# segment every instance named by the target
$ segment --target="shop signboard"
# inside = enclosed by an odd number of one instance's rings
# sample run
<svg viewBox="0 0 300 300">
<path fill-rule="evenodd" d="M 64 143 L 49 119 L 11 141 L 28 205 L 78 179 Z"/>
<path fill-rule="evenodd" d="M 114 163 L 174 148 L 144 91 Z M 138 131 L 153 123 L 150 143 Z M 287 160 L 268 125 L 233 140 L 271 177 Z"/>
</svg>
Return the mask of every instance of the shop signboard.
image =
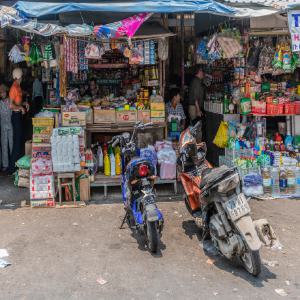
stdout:
<svg viewBox="0 0 300 300">
<path fill-rule="evenodd" d="M 289 11 L 288 16 L 289 30 L 290 30 L 292 45 L 292 50 L 293 52 L 297 52 L 300 51 L 300 10 L 291 10 L 293 11 Z"/>
</svg>

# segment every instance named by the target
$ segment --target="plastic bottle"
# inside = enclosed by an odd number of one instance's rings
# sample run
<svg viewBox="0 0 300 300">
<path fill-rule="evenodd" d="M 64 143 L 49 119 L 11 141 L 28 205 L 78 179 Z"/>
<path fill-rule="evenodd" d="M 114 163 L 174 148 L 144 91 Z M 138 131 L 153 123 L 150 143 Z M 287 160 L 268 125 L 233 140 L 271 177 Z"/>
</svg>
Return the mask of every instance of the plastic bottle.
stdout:
<svg viewBox="0 0 300 300">
<path fill-rule="evenodd" d="M 115 151 L 115 167 L 116 165 L 115 171 L 116 175 L 120 175 L 122 170 L 121 163 L 121 156 L 119 152 L 117 151 Z"/>
<path fill-rule="evenodd" d="M 272 185 L 272 197 L 276 198 L 277 197 L 280 195 L 279 180 L 279 173 L 278 168 L 274 167 L 271 169 Z"/>
<path fill-rule="evenodd" d="M 104 175 L 106 176 L 110 176 L 111 172 L 110 165 L 110 158 L 108 153 L 107 150 L 104 156 Z"/>
<path fill-rule="evenodd" d="M 300 197 L 300 167 L 297 167 L 296 174 L 296 193 L 297 197 Z"/>
<path fill-rule="evenodd" d="M 97 150 L 98 164 L 99 169 L 102 170 L 103 168 L 103 162 L 104 164 L 103 159 L 103 152 L 101 146 L 99 145 Z"/>
<path fill-rule="evenodd" d="M 271 194 L 272 190 L 272 181 L 270 172 L 269 168 L 263 168 L 262 173 L 263 183 L 263 187 L 264 193 L 266 193 Z"/>
<path fill-rule="evenodd" d="M 229 106 L 230 102 L 227 95 L 224 96 L 223 107 L 223 112 L 224 114 L 228 114 L 229 112 Z"/>
<path fill-rule="evenodd" d="M 279 182 L 280 194 L 286 195 L 287 193 L 287 176 L 286 172 L 284 168 L 282 168 L 280 169 L 279 178 Z"/>
<path fill-rule="evenodd" d="M 287 171 L 287 186 L 288 194 L 292 196 L 295 195 L 296 191 L 296 168 L 290 167 Z"/>
<path fill-rule="evenodd" d="M 110 174 L 111 176 L 115 176 L 116 174 L 116 167 L 115 158 L 112 147 L 110 146 L 108 150 L 110 162 Z"/>
</svg>

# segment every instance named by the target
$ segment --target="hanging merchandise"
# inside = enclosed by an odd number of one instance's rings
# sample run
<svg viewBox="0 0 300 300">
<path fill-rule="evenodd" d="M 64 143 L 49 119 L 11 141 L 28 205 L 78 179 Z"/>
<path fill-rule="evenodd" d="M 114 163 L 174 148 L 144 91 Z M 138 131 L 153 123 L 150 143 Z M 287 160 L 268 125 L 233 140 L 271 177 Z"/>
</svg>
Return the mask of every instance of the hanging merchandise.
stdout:
<svg viewBox="0 0 300 300">
<path fill-rule="evenodd" d="M 228 126 L 227 122 L 222 121 L 220 125 L 216 135 L 213 141 L 214 144 L 220 148 L 224 148 L 227 146 L 228 136 Z"/>
<path fill-rule="evenodd" d="M 252 44 L 249 49 L 247 57 L 247 63 L 248 67 L 253 67 L 257 68 L 258 66 L 261 49 L 259 40 L 254 40 Z"/>
<path fill-rule="evenodd" d="M 144 62 L 144 49 L 142 43 L 138 42 L 134 43 L 132 48 L 131 50 L 131 54 L 129 58 L 129 64 L 143 64 Z"/>
<path fill-rule="evenodd" d="M 166 38 L 161 38 L 163 39 L 159 39 L 158 44 L 158 56 L 161 61 L 166 61 L 168 58 L 169 49 L 168 44 L 168 40 L 167 42 Z"/>
<path fill-rule="evenodd" d="M 48 61 L 52 60 L 56 58 L 55 55 L 55 51 L 54 47 L 52 43 L 49 43 L 45 45 L 44 50 L 43 58 Z"/>
<path fill-rule="evenodd" d="M 219 36 L 217 39 L 218 43 L 220 46 L 222 50 L 222 57 L 226 59 L 228 59 L 236 57 L 242 52 L 242 47 L 240 43 L 237 39 L 228 37 Z"/>
<path fill-rule="evenodd" d="M 269 46 L 264 46 L 260 53 L 259 60 L 258 69 L 260 74 L 265 74 L 269 73 L 271 74 L 273 70 L 272 66 L 272 62 L 274 55 L 274 50 Z"/>
<path fill-rule="evenodd" d="M 29 36 L 23 36 L 22 39 L 22 43 L 25 55 L 25 60 L 28 64 L 30 61 L 30 42 L 31 40 Z"/>
<path fill-rule="evenodd" d="M 85 57 L 88 59 L 101 59 L 102 55 L 100 54 L 100 50 L 97 44 L 91 43 L 90 43 L 86 45 L 85 50 Z"/>
<path fill-rule="evenodd" d="M 76 74 L 78 73 L 78 51 L 77 40 L 72 38 L 69 38 L 65 36 L 63 40 L 64 44 L 64 48 L 65 64 L 66 71 L 69 72 Z"/>
<path fill-rule="evenodd" d="M 277 45 L 275 55 L 274 53 L 274 58 L 272 63 L 273 67 L 276 71 L 276 69 L 281 69 L 282 67 L 282 50 L 280 46 L 281 45 Z"/>
<path fill-rule="evenodd" d="M 292 54 L 289 46 L 285 46 L 283 50 L 282 57 L 282 69 L 286 72 L 291 72 L 292 68 L 292 64 L 291 66 L 292 60 Z"/>
<path fill-rule="evenodd" d="M 79 41 L 78 44 L 78 53 L 79 63 L 78 67 L 80 71 L 83 71 L 88 70 L 88 60 L 86 56 L 85 55 L 85 42 L 83 41 Z"/>
<path fill-rule="evenodd" d="M 19 63 L 24 61 L 25 60 L 25 56 L 23 52 L 21 52 L 20 47 L 18 45 L 14 45 L 10 51 L 8 55 L 9 56 L 9 60 L 14 63 Z"/>
<path fill-rule="evenodd" d="M 37 64 L 43 61 L 43 58 L 41 52 L 39 48 L 36 44 L 33 44 L 31 47 L 29 57 L 30 64 L 33 65 Z"/>
<path fill-rule="evenodd" d="M 213 35 L 207 44 L 208 54 L 209 60 L 217 60 L 221 58 L 222 57 L 221 53 L 221 49 L 220 49 L 218 44 L 217 41 L 217 34 Z"/>
<path fill-rule="evenodd" d="M 60 47 L 61 51 L 59 67 L 59 85 L 60 97 L 66 97 L 67 93 L 67 77 L 65 64 L 64 51 L 64 47 L 63 43 Z"/>
<path fill-rule="evenodd" d="M 209 59 L 209 57 L 207 47 L 207 41 L 208 43 L 207 37 L 204 37 L 199 43 L 196 50 L 196 54 L 200 57 L 200 60 L 204 60 L 205 61 Z"/>
</svg>

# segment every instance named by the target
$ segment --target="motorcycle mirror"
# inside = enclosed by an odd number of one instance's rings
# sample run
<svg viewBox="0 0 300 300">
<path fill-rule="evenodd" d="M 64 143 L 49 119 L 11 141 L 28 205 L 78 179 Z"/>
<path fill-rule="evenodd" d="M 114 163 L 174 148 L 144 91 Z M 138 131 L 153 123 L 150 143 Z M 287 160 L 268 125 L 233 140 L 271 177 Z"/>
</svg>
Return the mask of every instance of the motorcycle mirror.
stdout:
<svg viewBox="0 0 300 300">
<path fill-rule="evenodd" d="M 126 132 L 125 132 L 121 134 L 123 135 L 121 136 L 126 140 L 124 141 L 129 141 L 130 139 L 130 133 Z"/>
</svg>

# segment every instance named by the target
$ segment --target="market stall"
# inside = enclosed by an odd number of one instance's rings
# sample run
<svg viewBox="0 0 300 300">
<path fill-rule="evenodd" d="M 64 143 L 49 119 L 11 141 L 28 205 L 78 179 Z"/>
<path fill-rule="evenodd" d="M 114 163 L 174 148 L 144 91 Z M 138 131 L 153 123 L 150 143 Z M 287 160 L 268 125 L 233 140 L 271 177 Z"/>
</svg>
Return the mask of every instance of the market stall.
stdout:
<svg viewBox="0 0 300 300">
<path fill-rule="evenodd" d="M 254 31 L 244 26 L 239 28 L 236 24 L 216 31 L 208 37 L 201 38 L 197 45 L 196 58 L 198 63 L 205 64 L 207 73 L 206 84 L 206 100 L 204 107 L 206 114 L 206 141 L 209 146 L 208 159 L 215 165 L 226 165 L 238 168 L 243 180 L 243 190 L 246 195 L 259 197 L 266 193 L 276 197 L 299 197 L 300 191 L 299 181 L 300 177 L 299 168 L 300 157 L 299 150 L 299 138 L 295 131 L 295 117 L 300 114 L 299 52 L 293 52 L 288 31 L 279 35 L 277 30 L 273 33 L 269 29 L 266 36 L 258 30 Z"/>
<path fill-rule="evenodd" d="M 55 200 L 59 198 L 59 206 L 66 204 L 78 205 L 84 201 L 89 200 L 91 187 L 103 187 L 106 198 L 108 187 L 121 185 L 121 173 L 120 148 L 111 146 L 107 143 L 114 135 L 132 131 L 136 122 L 151 123 L 144 131 L 138 134 L 138 146 L 141 151 L 150 149 L 154 156 L 159 155 L 158 147 L 154 147 L 157 141 L 161 141 L 166 137 L 165 104 L 163 96 L 165 67 L 164 62 L 167 58 L 169 32 L 150 34 L 149 29 L 147 36 L 143 36 L 142 32 L 138 32 L 138 38 L 133 38 L 140 25 L 149 18 L 150 14 L 145 13 L 114 23 L 103 26 L 95 26 L 93 37 L 80 37 L 55 34 L 50 38 L 26 35 L 19 37 L 19 41 L 9 50 L 9 59 L 12 64 L 26 64 L 35 76 L 40 74 L 46 93 L 43 109 L 33 118 L 33 132 L 31 149 L 31 168 L 29 181 L 32 206 L 56 206 Z M 164 172 L 158 164 L 159 184 L 173 184 L 175 193 L 177 189 L 175 162 L 172 162 L 173 170 L 172 174 Z M 163 157 L 164 164 L 167 158 Z M 20 169 L 19 174 L 23 174 Z"/>
</svg>

